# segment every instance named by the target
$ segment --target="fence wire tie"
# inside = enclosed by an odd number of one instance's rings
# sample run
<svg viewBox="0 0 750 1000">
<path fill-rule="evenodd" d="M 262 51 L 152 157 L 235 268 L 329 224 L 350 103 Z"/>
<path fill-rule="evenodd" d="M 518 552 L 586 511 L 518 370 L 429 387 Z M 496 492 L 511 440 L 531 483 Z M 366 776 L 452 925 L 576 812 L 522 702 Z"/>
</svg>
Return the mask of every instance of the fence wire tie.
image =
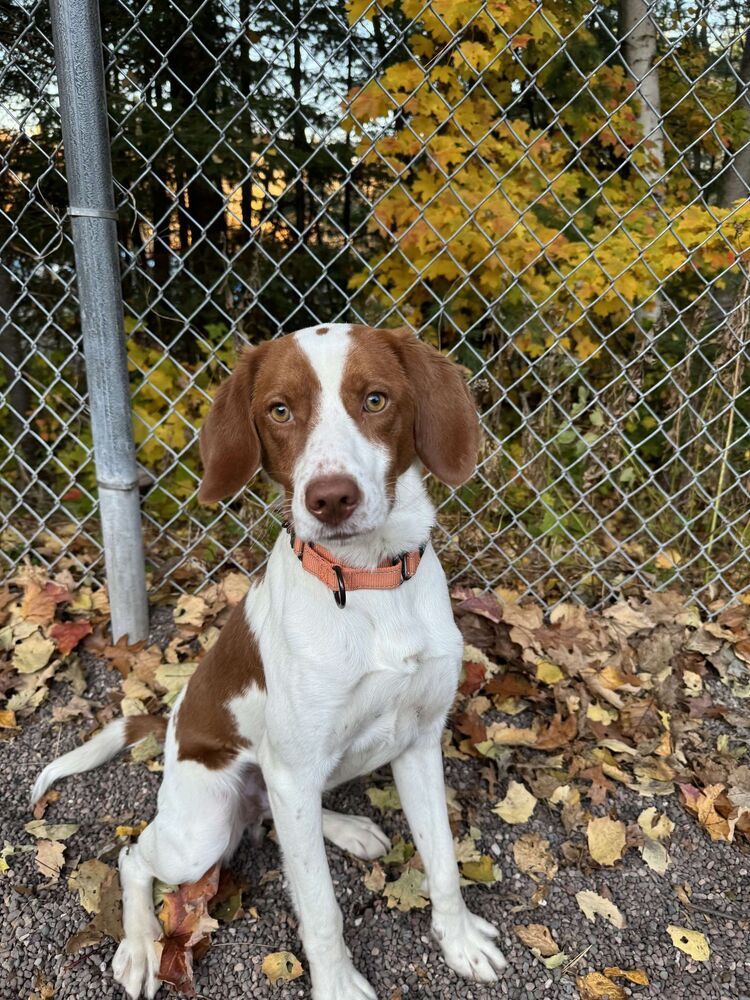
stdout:
<svg viewBox="0 0 750 1000">
<path fill-rule="evenodd" d="M 68 213 L 71 217 L 98 218 L 118 221 L 118 214 L 116 210 L 91 208 L 76 206 L 69 206 Z"/>
</svg>

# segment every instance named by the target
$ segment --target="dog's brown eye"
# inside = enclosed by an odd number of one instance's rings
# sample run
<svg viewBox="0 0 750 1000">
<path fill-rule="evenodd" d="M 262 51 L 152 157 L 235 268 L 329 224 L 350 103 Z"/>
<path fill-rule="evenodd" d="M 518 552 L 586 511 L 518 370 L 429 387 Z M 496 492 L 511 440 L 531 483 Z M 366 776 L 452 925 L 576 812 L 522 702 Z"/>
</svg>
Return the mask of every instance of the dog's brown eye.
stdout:
<svg viewBox="0 0 750 1000">
<path fill-rule="evenodd" d="M 372 392 L 366 397 L 364 407 L 367 412 L 374 413 L 380 412 L 385 408 L 387 401 L 385 394 L 378 392 Z"/>
<path fill-rule="evenodd" d="M 274 403 L 270 409 L 270 415 L 275 422 L 282 423 L 288 422 L 291 418 L 291 411 L 284 403 Z"/>
</svg>

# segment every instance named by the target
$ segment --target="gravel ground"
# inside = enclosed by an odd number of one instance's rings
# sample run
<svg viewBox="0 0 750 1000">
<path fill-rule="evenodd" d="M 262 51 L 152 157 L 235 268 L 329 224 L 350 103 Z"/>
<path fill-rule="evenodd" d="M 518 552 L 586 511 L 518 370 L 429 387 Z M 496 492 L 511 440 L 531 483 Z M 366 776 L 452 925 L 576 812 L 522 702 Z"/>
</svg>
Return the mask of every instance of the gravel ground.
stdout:
<svg viewBox="0 0 750 1000">
<path fill-rule="evenodd" d="M 480 763 L 450 760 L 447 777 L 464 807 L 464 818 L 482 829 L 481 848 L 496 855 L 505 879 L 490 888 L 472 886 L 464 891 L 471 907 L 501 928 L 501 943 L 511 966 L 505 978 L 492 988 L 465 983 L 447 969 L 429 938 L 429 911 L 396 912 L 366 889 L 362 879 L 369 867 L 329 847 L 332 874 L 344 914 L 347 940 L 357 965 L 375 986 L 380 1000 L 401 1000 L 409 996 L 463 1000 L 491 997 L 578 998 L 574 975 L 611 966 L 646 969 L 652 985 L 625 991 L 632 996 L 721 1000 L 750 1000 L 750 856 L 731 844 L 713 844 L 672 797 L 647 801 L 629 792 L 618 792 L 617 813 L 628 821 L 652 803 L 677 823 L 669 848 L 673 863 L 664 878 L 649 870 L 632 849 L 614 870 L 585 871 L 564 863 L 558 848 L 566 837 L 559 821 L 542 803 L 525 827 L 509 827 L 477 800 L 476 788 L 482 784 Z M 71 958 L 64 953 L 65 942 L 89 920 L 66 881 L 78 860 L 115 858 L 114 825 L 151 818 L 160 776 L 124 757 L 96 771 L 63 781 L 60 800 L 48 809 L 47 819 L 80 823 L 80 830 L 67 842 L 65 871 L 56 884 L 35 871 L 33 852 L 10 857 L 11 871 L 0 877 L 0 1000 L 30 1000 L 40 972 L 55 986 L 55 1000 L 121 997 L 109 969 L 114 947 L 109 941 Z M 258 920 L 247 916 L 218 930 L 209 954 L 196 966 L 198 996 L 219 1000 L 249 997 L 289 1000 L 311 995 L 307 976 L 285 987 L 270 988 L 260 970 L 267 952 L 289 949 L 305 960 L 280 873 L 260 881 L 281 866 L 276 845 L 268 837 L 259 848 L 243 841 L 233 869 L 250 886 L 244 901 L 258 910 Z M 4 805 L 0 819 L 0 843 L 29 844 L 27 798 L 35 775 L 46 761 L 78 744 L 82 727 L 73 722 L 59 726 L 51 723 L 51 706 L 66 703 L 71 692 L 59 684 L 48 701 L 14 738 L 0 744 L 0 766 L 4 779 Z M 549 839 L 561 865 L 546 900 L 536 909 L 523 908 L 536 886 L 514 866 L 511 848 L 520 831 L 534 830 Z M 573 957 L 586 953 L 569 973 L 549 972 L 511 933 L 516 923 L 546 923 L 564 952 Z M 574 894 L 583 887 L 610 894 L 628 921 L 626 930 L 587 922 L 577 907 Z M 356 783 L 331 794 L 328 804 L 335 809 L 372 815 L 390 834 L 407 833 L 401 813 L 378 817 L 365 794 L 366 783 Z M 696 964 L 674 948 L 665 931 L 668 924 L 693 927 L 707 934 L 712 950 L 710 963 Z M 89 696 L 103 703 L 120 678 L 104 666 L 88 660 Z M 687 914 L 674 893 L 675 886 L 690 885 L 693 902 L 709 910 L 749 915 L 739 922 L 708 914 Z"/>
</svg>

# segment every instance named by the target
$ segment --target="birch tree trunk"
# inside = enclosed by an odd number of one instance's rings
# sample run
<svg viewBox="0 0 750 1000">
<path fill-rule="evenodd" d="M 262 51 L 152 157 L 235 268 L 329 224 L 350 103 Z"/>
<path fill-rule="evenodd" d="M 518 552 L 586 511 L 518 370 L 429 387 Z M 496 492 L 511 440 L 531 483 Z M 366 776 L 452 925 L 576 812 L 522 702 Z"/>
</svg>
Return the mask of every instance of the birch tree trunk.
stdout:
<svg viewBox="0 0 750 1000">
<path fill-rule="evenodd" d="M 657 27 L 651 13 L 655 0 L 620 0 L 620 27 L 621 49 L 624 62 L 635 84 L 638 101 L 638 117 L 641 130 L 646 161 L 640 172 L 651 189 L 651 195 L 657 202 L 660 198 L 665 162 L 660 90 L 658 70 L 655 66 L 657 51 Z M 637 316 L 641 327 L 648 336 L 657 328 L 662 315 L 662 303 L 660 291 L 656 291 L 638 310 Z"/>
<path fill-rule="evenodd" d="M 650 11 L 654 6 L 653 0 L 621 0 L 620 11 L 620 32 L 624 62 L 635 83 L 639 104 L 638 115 L 649 161 L 644 175 L 654 186 L 661 180 L 664 166 L 664 135 L 662 124 L 661 102 L 658 71 L 654 65 L 657 52 L 657 27 Z"/>
</svg>

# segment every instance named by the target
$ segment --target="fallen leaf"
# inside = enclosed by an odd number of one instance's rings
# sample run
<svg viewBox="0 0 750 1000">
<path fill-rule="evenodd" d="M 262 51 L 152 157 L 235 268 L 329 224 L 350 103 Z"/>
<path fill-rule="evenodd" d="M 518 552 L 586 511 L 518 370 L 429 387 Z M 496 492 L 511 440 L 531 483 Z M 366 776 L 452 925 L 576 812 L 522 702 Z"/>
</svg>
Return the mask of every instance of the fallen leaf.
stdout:
<svg viewBox="0 0 750 1000">
<path fill-rule="evenodd" d="M 401 809 L 401 802 L 395 785 L 391 784 L 380 788 L 373 787 L 367 789 L 367 794 L 370 801 L 373 806 L 383 812 Z"/>
<path fill-rule="evenodd" d="M 381 863 L 388 865 L 399 864 L 404 864 L 414 856 L 415 852 L 414 846 L 408 842 L 404 841 L 402 837 L 397 836 L 394 841 L 390 852 L 382 857 Z"/>
<path fill-rule="evenodd" d="M 525 946 L 532 950 L 537 950 L 542 957 L 550 957 L 558 954 L 560 950 L 553 938 L 549 928 L 540 924 L 532 924 L 528 925 L 518 925 L 513 928 L 514 933 Z"/>
<path fill-rule="evenodd" d="M 103 882 L 111 880 L 114 871 L 105 863 L 97 859 L 81 862 L 68 879 L 68 885 L 71 890 L 78 892 L 80 904 L 88 914 L 97 914 L 101 908 L 101 891 Z"/>
<path fill-rule="evenodd" d="M 599 864 L 605 866 L 612 866 L 621 858 L 626 842 L 626 828 L 624 822 L 606 817 L 590 819 L 587 829 L 589 851 L 593 859 Z"/>
<path fill-rule="evenodd" d="M 375 862 L 372 869 L 364 878 L 365 887 L 372 892 L 380 894 L 383 890 L 386 883 L 386 879 L 384 870 L 378 862 Z"/>
<path fill-rule="evenodd" d="M 13 729 L 17 728 L 16 716 L 14 711 L 6 709 L 0 710 L 0 728 L 4 728 Z"/>
<path fill-rule="evenodd" d="M 627 1000 L 627 995 L 622 987 L 614 983 L 601 973 L 592 972 L 584 976 L 577 977 L 576 982 L 581 1000 Z"/>
<path fill-rule="evenodd" d="M 604 975 L 610 978 L 624 978 L 637 985 L 645 986 L 649 986 L 649 978 L 645 971 L 641 970 L 624 970 L 618 967 L 608 967 L 604 969 Z"/>
<path fill-rule="evenodd" d="M 67 839 L 77 832 L 80 827 L 76 824 L 52 824 L 42 819 L 31 821 L 25 825 L 24 829 L 35 838 L 40 839 L 46 839 L 54 841 L 61 841 Z"/>
<path fill-rule="evenodd" d="M 39 871 L 53 882 L 58 881 L 64 860 L 65 845 L 57 841 L 41 839 L 37 842 L 36 866 Z"/>
<path fill-rule="evenodd" d="M 461 866 L 461 873 L 467 879 L 475 882 L 486 883 L 493 883 L 497 880 L 494 868 L 494 863 L 492 857 L 488 855 L 482 855 L 476 860 L 464 862 Z"/>
<path fill-rule="evenodd" d="M 520 871 L 531 876 L 540 875 L 549 880 L 555 877 L 559 868 L 551 852 L 549 841 L 545 839 L 536 833 L 531 832 L 520 835 L 513 845 L 513 853 L 515 862 Z"/>
<path fill-rule="evenodd" d="M 533 813 L 537 803 L 537 799 L 533 795 L 523 784 L 510 780 L 505 798 L 494 808 L 493 812 L 500 816 L 506 823 L 514 825 L 527 822 Z"/>
<path fill-rule="evenodd" d="M 174 616 L 174 625 L 181 626 L 187 625 L 199 627 L 203 625 L 204 620 L 208 612 L 208 607 L 206 601 L 198 595 L 183 594 L 178 599 L 175 607 Z"/>
<path fill-rule="evenodd" d="M 642 830 L 647 838 L 651 840 L 663 841 L 669 838 L 674 830 L 674 822 L 665 814 L 659 816 L 655 807 L 649 807 L 641 812 L 637 821 L 639 826 Z"/>
<path fill-rule="evenodd" d="M 656 840 L 647 840 L 644 845 L 639 849 L 644 861 L 652 870 L 661 875 L 665 874 L 670 862 L 669 855 L 664 845 Z"/>
<path fill-rule="evenodd" d="M 413 909 L 420 909 L 426 907 L 430 902 L 424 888 L 425 878 L 424 872 L 418 869 L 413 868 L 408 870 L 398 879 L 385 884 L 383 894 L 387 900 L 387 904 L 390 909 L 394 907 L 403 912 L 407 912 Z"/>
<path fill-rule="evenodd" d="M 64 656 L 70 654 L 83 638 L 92 633 L 92 626 L 89 620 L 78 620 L 72 621 L 58 622 L 51 626 L 47 635 L 53 640 L 59 653 Z"/>
<path fill-rule="evenodd" d="M 12 665 L 21 674 L 35 673 L 46 666 L 55 648 L 55 644 L 50 640 L 43 637 L 41 633 L 37 631 L 16 646 L 13 654 Z"/>
<path fill-rule="evenodd" d="M 266 955 L 262 963 L 262 971 L 273 987 L 280 982 L 290 982 L 303 975 L 303 968 L 296 956 L 287 950 Z"/>
<path fill-rule="evenodd" d="M 673 925 L 667 926 L 667 931 L 675 947 L 687 954 L 695 961 L 703 962 L 708 961 L 710 954 L 710 947 L 704 933 Z"/>
<path fill-rule="evenodd" d="M 189 995 L 194 994 L 193 964 L 194 950 L 205 942 L 218 925 L 217 920 L 210 916 L 208 906 L 218 891 L 220 868 L 217 863 L 196 883 L 181 885 L 177 891 L 165 895 L 159 918 L 164 928 L 163 946 L 160 963 L 159 978 Z"/>
<path fill-rule="evenodd" d="M 596 916 L 600 916 L 618 929 L 624 929 L 627 921 L 614 903 L 604 898 L 594 891 L 590 890 L 580 890 L 575 896 L 579 907 L 589 921 L 594 923 Z"/>
</svg>

